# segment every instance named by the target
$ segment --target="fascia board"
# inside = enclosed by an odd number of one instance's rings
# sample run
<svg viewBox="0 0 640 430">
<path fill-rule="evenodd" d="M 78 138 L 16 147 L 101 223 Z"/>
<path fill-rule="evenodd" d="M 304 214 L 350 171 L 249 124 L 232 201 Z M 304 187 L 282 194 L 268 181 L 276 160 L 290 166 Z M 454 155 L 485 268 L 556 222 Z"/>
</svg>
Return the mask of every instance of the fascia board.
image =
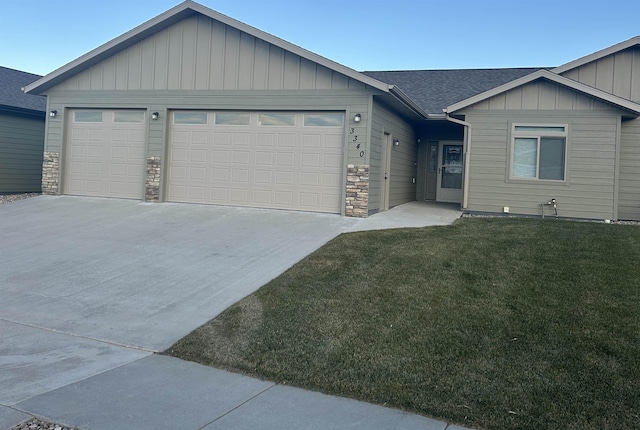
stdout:
<svg viewBox="0 0 640 430">
<path fill-rule="evenodd" d="M 93 50 L 34 82 L 24 87 L 25 93 L 36 93 L 47 89 L 67 79 L 94 64 L 143 38 L 172 24 L 193 11 L 223 23 L 309 60 L 317 63 L 372 87 L 385 92 L 389 92 L 389 85 L 318 55 L 215 11 L 190 0 L 186 1 Z"/>
<path fill-rule="evenodd" d="M 551 70 L 553 73 L 560 74 L 564 73 L 568 71 L 616 53 L 634 46 L 640 44 L 640 36 L 637 36 L 630 39 L 580 58 L 555 68 Z"/>
<path fill-rule="evenodd" d="M 490 90 L 449 106 L 443 110 L 446 113 L 452 113 L 459 110 L 510 90 L 534 81 L 540 79 L 545 79 L 575 90 L 601 100 L 615 105 L 626 110 L 630 111 L 636 115 L 640 115 L 640 104 L 638 104 L 595 88 L 556 74 L 546 70 L 540 70 Z"/>
</svg>

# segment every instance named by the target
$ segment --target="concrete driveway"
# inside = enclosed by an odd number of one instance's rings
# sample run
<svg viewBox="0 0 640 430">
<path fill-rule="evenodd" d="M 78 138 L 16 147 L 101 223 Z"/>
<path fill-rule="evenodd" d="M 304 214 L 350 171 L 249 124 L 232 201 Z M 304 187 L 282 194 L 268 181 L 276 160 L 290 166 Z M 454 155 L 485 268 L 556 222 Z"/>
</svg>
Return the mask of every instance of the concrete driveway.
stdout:
<svg viewBox="0 0 640 430">
<path fill-rule="evenodd" d="M 150 204 L 127 200 L 42 196 L 0 206 L 0 356 L 14 357 L 25 362 L 0 365 L 0 403 L 11 403 L 57 385 L 57 380 L 75 380 L 164 349 L 232 304 L 259 288 L 332 238 L 354 226 L 359 220 L 324 214 L 179 204 Z M 27 383 L 15 384 L 16 390 L 6 389 L 19 379 Z M 64 340 L 75 337 L 73 346 Z"/>
<path fill-rule="evenodd" d="M 319 429 L 334 428 L 377 429 L 465 430 L 447 423 L 400 411 L 284 386 L 156 354 L 255 290 L 340 233 L 373 229 L 450 224 L 461 212 L 446 206 L 414 203 L 363 219 L 309 213 L 178 204 L 148 204 L 135 201 L 86 198 L 41 196 L 0 206 L 0 430 L 6 429 L 35 416 L 83 429 L 102 430 L 117 428 L 156 429 L 161 428 L 204 429 Z"/>
</svg>

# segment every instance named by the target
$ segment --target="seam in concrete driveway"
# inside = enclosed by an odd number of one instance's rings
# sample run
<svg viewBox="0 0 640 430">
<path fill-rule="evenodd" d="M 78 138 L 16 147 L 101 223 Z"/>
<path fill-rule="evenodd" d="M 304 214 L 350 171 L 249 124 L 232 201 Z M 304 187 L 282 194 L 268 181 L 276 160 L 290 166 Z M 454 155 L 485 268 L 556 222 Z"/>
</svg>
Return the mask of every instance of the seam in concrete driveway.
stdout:
<svg viewBox="0 0 640 430">
<path fill-rule="evenodd" d="M 4 318 L 0 318 L 0 321 L 3 321 L 18 325 L 37 329 L 45 331 L 89 340 L 107 344 L 109 345 L 127 348 L 144 352 L 153 353 L 159 353 L 160 351 L 150 349 L 139 346 L 132 345 L 120 343 L 104 339 L 97 338 L 84 335 L 76 334 L 71 332 L 63 331 L 34 324 L 26 323 Z"/>
<path fill-rule="evenodd" d="M 278 384 L 274 383 L 263 390 L 257 393 L 251 397 L 246 399 L 245 401 L 237 405 L 223 414 L 199 428 L 198 430 L 202 430 L 221 419 L 237 410 L 256 398 L 270 390 Z"/>
</svg>

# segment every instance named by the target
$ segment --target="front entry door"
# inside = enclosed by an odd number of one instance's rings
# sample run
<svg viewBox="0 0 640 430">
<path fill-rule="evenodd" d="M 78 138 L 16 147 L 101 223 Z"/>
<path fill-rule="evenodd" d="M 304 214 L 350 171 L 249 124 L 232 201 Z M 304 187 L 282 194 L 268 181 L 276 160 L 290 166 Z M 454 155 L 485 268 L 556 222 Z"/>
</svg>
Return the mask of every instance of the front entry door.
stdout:
<svg viewBox="0 0 640 430">
<path fill-rule="evenodd" d="M 461 203 L 462 199 L 463 165 L 463 145 L 458 142 L 445 142 L 439 143 L 439 160 L 437 186 L 437 200 L 442 202 Z"/>
<path fill-rule="evenodd" d="M 389 194 L 390 186 L 391 164 L 391 150 L 392 144 L 391 139 L 391 135 L 385 132 L 384 137 L 381 159 L 380 181 L 381 185 L 380 190 L 380 211 L 385 211 L 389 209 Z"/>
</svg>

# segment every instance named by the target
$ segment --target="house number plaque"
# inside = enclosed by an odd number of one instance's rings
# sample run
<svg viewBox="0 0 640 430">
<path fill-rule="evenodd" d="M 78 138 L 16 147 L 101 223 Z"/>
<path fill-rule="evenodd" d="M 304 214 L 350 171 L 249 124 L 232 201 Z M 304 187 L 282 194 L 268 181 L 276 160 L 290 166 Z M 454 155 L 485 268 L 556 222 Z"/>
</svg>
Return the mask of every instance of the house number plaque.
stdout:
<svg viewBox="0 0 640 430">
<path fill-rule="evenodd" d="M 362 158 L 365 156 L 365 151 L 361 148 L 363 148 L 364 142 L 362 138 L 361 138 L 359 134 L 362 130 L 362 129 L 354 127 L 349 127 L 349 139 L 359 157 Z"/>
</svg>

